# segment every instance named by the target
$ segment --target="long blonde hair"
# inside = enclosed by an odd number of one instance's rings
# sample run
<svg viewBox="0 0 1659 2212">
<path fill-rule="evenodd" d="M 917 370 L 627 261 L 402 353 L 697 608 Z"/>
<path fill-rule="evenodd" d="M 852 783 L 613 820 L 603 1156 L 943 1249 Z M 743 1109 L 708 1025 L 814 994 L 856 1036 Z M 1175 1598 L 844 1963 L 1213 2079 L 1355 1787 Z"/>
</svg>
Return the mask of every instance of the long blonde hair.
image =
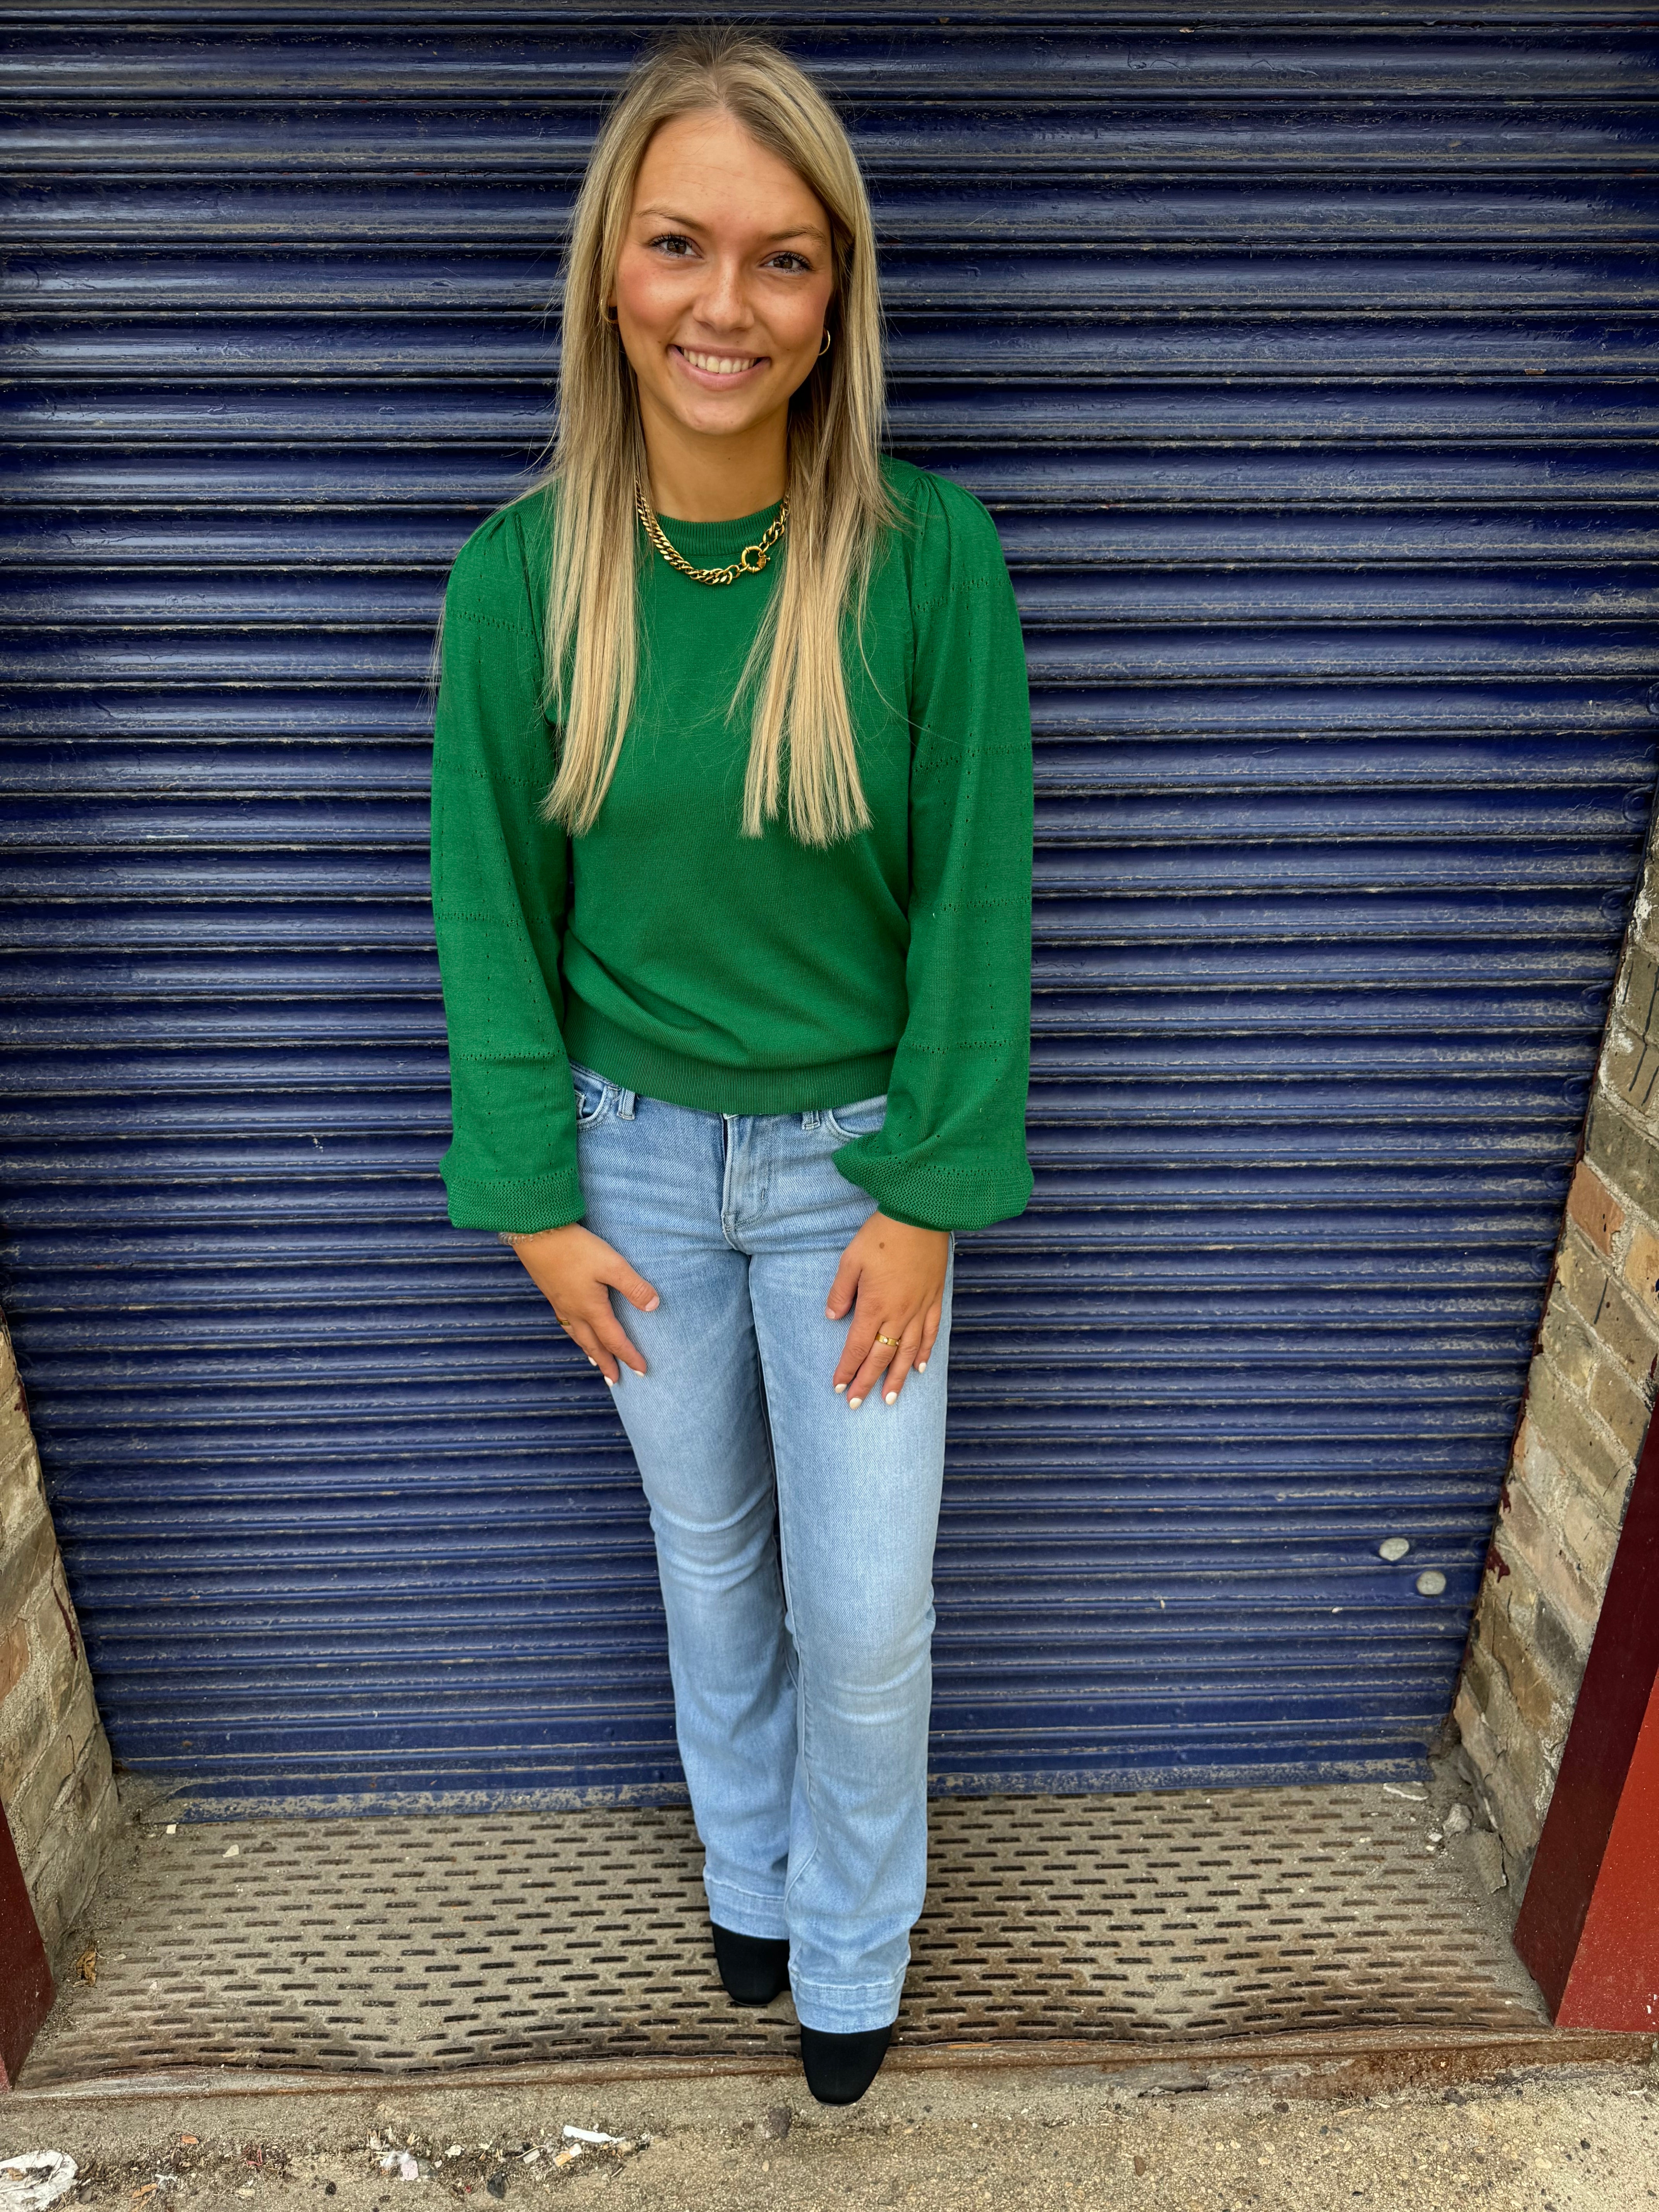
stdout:
<svg viewBox="0 0 1659 2212">
<path fill-rule="evenodd" d="M 755 701 L 741 827 L 754 837 L 777 815 L 787 753 L 788 830 L 804 844 L 826 846 L 869 825 L 842 666 L 843 621 L 860 623 L 877 544 L 896 517 L 878 462 L 884 403 L 881 319 L 872 220 L 857 161 L 838 116 L 805 74 L 767 40 L 723 27 L 681 32 L 645 55 L 629 78 L 597 141 L 574 212 L 564 279 L 558 425 L 544 485 L 556 485 L 546 641 L 547 705 L 562 728 L 559 768 L 544 811 L 577 835 L 592 826 L 613 774 L 634 702 L 637 668 L 635 485 L 646 482 L 644 441 L 633 371 L 606 313 L 640 167 L 654 131 L 680 114 L 722 109 L 797 173 L 828 212 L 832 245 L 831 346 L 793 398 L 787 427 L 788 526 L 781 574 L 731 706 Z"/>
</svg>

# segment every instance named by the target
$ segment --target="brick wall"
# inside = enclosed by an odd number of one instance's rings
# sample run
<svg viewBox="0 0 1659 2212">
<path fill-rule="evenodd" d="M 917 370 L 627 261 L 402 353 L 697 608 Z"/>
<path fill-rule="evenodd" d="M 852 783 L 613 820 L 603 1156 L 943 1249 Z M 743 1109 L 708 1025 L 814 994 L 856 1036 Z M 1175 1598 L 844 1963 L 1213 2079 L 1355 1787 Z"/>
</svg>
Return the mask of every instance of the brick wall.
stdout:
<svg viewBox="0 0 1659 2212">
<path fill-rule="evenodd" d="M 67 1940 L 91 1895 L 105 1847 L 119 1817 L 110 1758 L 43 1488 L 40 1465 L 9 1336 L 0 1321 L 0 1794 L 48 1953 L 61 1971 Z"/>
<path fill-rule="evenodd" d="M 1512 1895 L 1518 1898 L 1542 1826 L 1650 1414 L 1659 1364 L 1659 838 L 1655 839 L 1627 935 L 1547 1301 L 1454 1715 L 1510 1863 Z"/>
</svg>

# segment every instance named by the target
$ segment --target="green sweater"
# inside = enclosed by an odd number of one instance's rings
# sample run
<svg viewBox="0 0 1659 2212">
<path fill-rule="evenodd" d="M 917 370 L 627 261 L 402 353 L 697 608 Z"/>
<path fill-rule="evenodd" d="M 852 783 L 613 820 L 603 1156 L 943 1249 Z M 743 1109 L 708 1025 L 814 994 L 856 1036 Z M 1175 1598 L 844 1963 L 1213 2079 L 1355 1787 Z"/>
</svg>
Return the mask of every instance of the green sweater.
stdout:
<svg viewBox="0 0 1659 2212">
<path fill-rule="evenodd" d="M 1007 570 L 989 514 L 951 481 L 888 460 L 887 477 L 903 519 L 884 547 L 869 592 L 863 654 L 848 651 L 847 684 L 872 829 L 826 850 L 801 846 L 780 819 L 753 840 L 739 828 L 749 726 L 726 707 L 781 563 L 720 588 L 691 582 L 650 550 L 637 525 L 641 659 L 637 701 L 613 780 L 592 831 L 574 839 L 538 813 L 555 771 L 556 736 L 539 703 L 550 495 L 532 494 L 493 516 L 460 550 L 447 586 L 433 771 L 433 897 L 450 1046 L 454 1139 L 441 1164 L 455 1224 L 532 1232 L 582 1216 L 570 1059 L 647 1097 L 728 1115 L 791 1113 L 889 1094 L 884 1127 L 839 1147 L 836 1166 L 891 1217 L 926 1227 L 969 1230 L 1020 1212 L 1032 1185 L 1024 1144 L 1030 1036 L 1032 785 L 1030 713 L 1020 629 Z M 776 508 L 718 525 L 661 520 L 672 543 L 696 566 L 723 565 L 774 519 Z"/>
</svg>

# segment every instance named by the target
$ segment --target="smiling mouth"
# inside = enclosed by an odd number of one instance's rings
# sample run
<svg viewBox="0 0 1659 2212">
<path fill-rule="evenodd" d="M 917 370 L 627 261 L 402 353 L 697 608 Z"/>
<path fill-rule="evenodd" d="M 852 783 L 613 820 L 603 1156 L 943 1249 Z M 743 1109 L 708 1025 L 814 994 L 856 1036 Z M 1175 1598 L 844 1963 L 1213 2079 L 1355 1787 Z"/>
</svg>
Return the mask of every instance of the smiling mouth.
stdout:
<svg viewBox="0 0 1659 2212">
<path fill-rule="evenodd" d="M 682 345 L 672 348 L 690 364 L 708 374 L 734 376 L 744 373 L 757 366 L 767 357 L 732 356 L 695 350 Z"/>
</svg>

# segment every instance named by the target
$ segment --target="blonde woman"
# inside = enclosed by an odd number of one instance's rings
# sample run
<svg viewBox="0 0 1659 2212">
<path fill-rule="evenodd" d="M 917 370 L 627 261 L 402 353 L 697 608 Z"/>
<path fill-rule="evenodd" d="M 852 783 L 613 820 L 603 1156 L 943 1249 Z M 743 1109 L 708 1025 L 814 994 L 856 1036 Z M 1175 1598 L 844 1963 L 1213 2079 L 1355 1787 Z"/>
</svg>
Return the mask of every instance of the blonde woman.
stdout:
<svg viewBox="0 0 1659 2212">
<path fill-rule="evenodd" d="M 443 1164 L 453 1222 L 506 1235 L 567 1333 L 605 1376 L 639 1464 L 658 1550 L 679 1747 L 701 1839 L 718 1971 L 737 2003 L 766 2003 L 792 1984 L 808 2087 L 828 2104 L 861 2096 L 887 2049 L 924 1893 L 933 1560 L 940 1492 L 954 1238 L 1025 1206 L 1032 787 L 1029 709 L 1020 632 L 1006 568 L 987 512 L 958 487 L 879 453 L 884 384 L 873 233 L 857 164 L 838 118 L 806 76 L 766 41 L 718 30 L 679 35 L 636 67 L 599 138 L 576 207 L 566 268 L 558 439 L 545 483 L 491 519 L 461 550 L 447 593 L 434 769 L 434 898 L 451 1047 L 454 1139 Z"/>
</svg>

